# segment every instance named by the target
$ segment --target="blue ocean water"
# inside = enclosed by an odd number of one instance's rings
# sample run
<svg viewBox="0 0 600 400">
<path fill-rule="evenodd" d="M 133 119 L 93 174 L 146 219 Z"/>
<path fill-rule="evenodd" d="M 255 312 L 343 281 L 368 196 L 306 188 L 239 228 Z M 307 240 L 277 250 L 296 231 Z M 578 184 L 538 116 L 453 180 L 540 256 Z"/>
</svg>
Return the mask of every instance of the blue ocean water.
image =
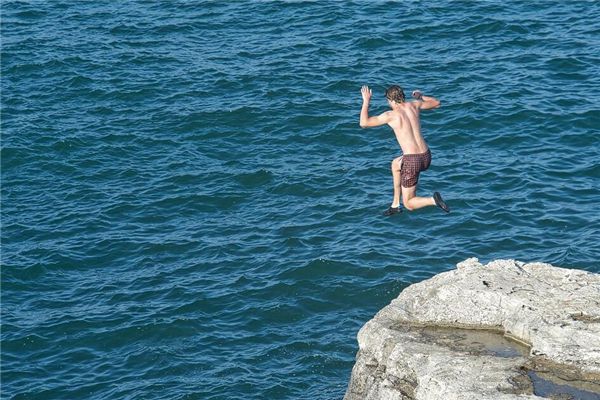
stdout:
<svg viewBox="0 0 600 400">
<path fill-rule="evenodd" d="M 511 258 L 600 272 L 600 21 L 600 3 L 591 1 L 549 2 L 444 1 L 434 2 L 283 2 L 5 1 L 1 5 L 1 163 L 2 267 L 1 398 L 14 399 L 327 399 L 343 397 L 357 350 L 356 335 L 360 327 L 408 285 L 449 269 L 464 258 Z M 381 215 L 391 202 L 392 182 L 388 163 L 401 153 L 389 127 L 364 130 L 358 128 L 361 84 L 373 87 L 372 114 L 387 110 L 383 90 L 392 83 L 438 97 L 443 107 L 422 114 L 423 132 L 434 156 L 431 168 L 420 176 L 419 193 L 442 192 L 453 211 L 447 215 L 433 208 L 386 218 Z"/>
</svg>

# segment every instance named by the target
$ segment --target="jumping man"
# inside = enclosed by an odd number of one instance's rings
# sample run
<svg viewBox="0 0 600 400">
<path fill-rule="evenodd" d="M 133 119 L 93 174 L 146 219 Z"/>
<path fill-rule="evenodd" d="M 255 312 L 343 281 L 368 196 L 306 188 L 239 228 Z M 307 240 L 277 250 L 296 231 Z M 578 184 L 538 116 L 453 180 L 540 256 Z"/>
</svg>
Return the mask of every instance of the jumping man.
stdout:
<svg viewBox="0 0 600 400">
<path fill-rule="evenodd" d="M 363 101 L 360 117 L 360 124 L 362 128 L 374 127 L 388 124 L 393 130 L 404 155 L 393 160 L 391 166 L 394 188 L 394 197 L 391 205 L 383 214 L 392 215 L 401 212 L 400 201 L 401 196 L 405 208 L 412 211 L 427 206 L 436 206 L 449 213 L 449 208 L 442 198 L 439 192 L 435 192 L 433 197 L 420 197 L 416 196 L 417 185 L 420 172 L 428 169 L 431 161 L 431 153 L 421 133 L 420 122 L 420 111 L 440 107 L 440 102 L 436 98 L 424 95 L 418 91 L 414 91 L 412 94 L 416 101 L 405 102 L 405 95 L 401 87 L 394 85 L 386 89 L 386 97 L 391 110 L 369 118 L 368 109 L 372 93 L 368 86 L 363 86 L 361 90 Z"/>
</svg>

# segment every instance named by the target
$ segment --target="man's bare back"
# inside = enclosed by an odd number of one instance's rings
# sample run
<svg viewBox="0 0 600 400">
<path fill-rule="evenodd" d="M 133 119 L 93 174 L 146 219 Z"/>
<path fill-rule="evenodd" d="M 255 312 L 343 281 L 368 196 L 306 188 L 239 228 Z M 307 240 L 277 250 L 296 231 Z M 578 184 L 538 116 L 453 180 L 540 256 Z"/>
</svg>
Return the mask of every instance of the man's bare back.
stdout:
<svg viewBox="0 0 600 400">
<path fill-rule="evenodd" d="M 402 150 L 403 154 L 413 154 L 424 153 L 429 149 L 421 134 L 420 123 L 420 108 L 416 102 L 409 103 L 403 103 L 398 105 L 391 110 L 386 112 L 388 121 L 387 123 L 393 130 L 397 140 Z"/>
<path fill-rule="evenodd" d="M 384 214 L 389 215 L 401 212 L 400 203 L 400 196 L 407 210 L 413 210 L 424 207 L 436 205 L 448 213 L 449 209 L 437 191 L 433 197 L 416 197 L 416 190 L 420 171 L 428 170 L 431 160 L 431 153 L 421 133 L 420 118 L 420 111 L 440 107 L 440 102 L 433 97 L 422 95 L 418 90 L 412 93 L 416 101 L 406 102 L 404 92 L 399 86 L 393 85 L 386 92 L 386 97 L 391 110 L 377 116 L 369 117 L 368 110 L 372 93 L 368 86 L 363 86 L 361 90 L 363 101 L 360 116 L 360 126 L 364 128 L 380 126 L 386 124 L 391 127 L 402 150 L 403 156 L 392 160 L 392 173 L 394 181 L 394 196 L 392 204 Z"/>
<path fill-rule="evenodd" d="M 364 128 L 377 126 L 387 124 L 392 128 L 396 136 L 398 142 L 404 154 L 417 154 L 426 152 L 428 147 L 421 133 L 420 120 L 420 110 L 436 108 L 440 106 L 440 102 L 436 99 L 428 96 L 424 96 L 418 91 L 413 92 L 413 96 L 418 100 L 410 102 L 398 102 L 388 99 L 388 103 L 392 109 L 378 116 L 372 117 L 368 117 L 368 107 L 372 93 L 370 89 L 366 86 L 362 88 L 363 102 L 363 107 L 367 106 L 365 115 L 361 112 L 360 126 Z"/>
</svg>

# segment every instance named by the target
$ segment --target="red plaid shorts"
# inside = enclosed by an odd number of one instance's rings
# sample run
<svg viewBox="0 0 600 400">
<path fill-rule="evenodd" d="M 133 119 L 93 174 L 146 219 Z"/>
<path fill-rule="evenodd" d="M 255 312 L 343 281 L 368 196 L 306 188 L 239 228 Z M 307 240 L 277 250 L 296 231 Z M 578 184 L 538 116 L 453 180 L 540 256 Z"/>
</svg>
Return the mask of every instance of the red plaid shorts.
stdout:
<svg viewBox="0 0 600 400">
<path fill-rule="evenodd" d="M 425 153 L 415 154 L 406 154 L 402 156 L 401 173 L 401 185 L 407 188 L 415 186 L 417 184 L 420 172 L 428 169 L 431 162 L 431 153 L 429 149 Z"/>
</svg>

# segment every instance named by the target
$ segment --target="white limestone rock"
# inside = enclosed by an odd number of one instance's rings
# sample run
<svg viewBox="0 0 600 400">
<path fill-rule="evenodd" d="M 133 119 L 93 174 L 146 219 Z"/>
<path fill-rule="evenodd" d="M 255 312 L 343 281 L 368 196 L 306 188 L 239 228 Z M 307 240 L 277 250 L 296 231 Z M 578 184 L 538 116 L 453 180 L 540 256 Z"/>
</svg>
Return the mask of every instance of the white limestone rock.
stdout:
<svg viewBox="0 0 600 400">
<path fill-rule="evenodd" d="M 363 327 L 358 334 L 359 350 L 345 400 L 372 399 L 539 399 L 533 393 L 533 385 L 527 374 L 529 370 L 552 370 L 553 374 L 568 381 L 581 381 L 590 392 L 600 391 L 600 275 L 578 270 L 559 268 L 543 263 L 526 264 L 512 260 L 497 260 L 483 266 L 474 258 L 457 264 L 457 269 L 439 274 L 428 280 L 410 286 Z M 521 352 L 497 350 L 506 347 L 500 334 L 526 344 Z M 433 327 L 450 327 L 454 329 L 442 329 Z"/>
</svg>

